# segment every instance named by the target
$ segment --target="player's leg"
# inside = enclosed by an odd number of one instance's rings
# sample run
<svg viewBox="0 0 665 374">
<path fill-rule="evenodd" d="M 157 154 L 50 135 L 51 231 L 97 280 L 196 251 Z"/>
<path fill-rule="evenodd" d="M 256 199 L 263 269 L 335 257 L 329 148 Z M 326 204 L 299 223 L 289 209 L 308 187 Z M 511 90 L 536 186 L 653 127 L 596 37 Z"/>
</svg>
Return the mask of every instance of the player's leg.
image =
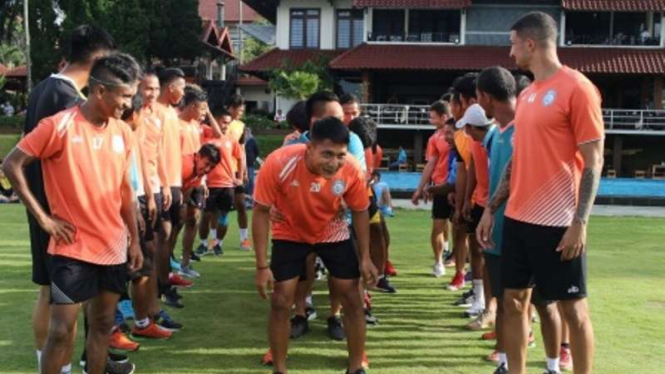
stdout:
<svg viewBox="0 0 665 374">
<path fill-rule="evenodd" d="M 67 356 L 71 351 L 71 346 L 74 340 L 76 323 L 81 304 L 55 304 L 51 306 L 49 331 L 42 352 L 40 366 L 40 373 L 45 374 L 60 374 L 63 366 L 66 362 L 71 360 L 71 356 Z M 108 331 L 110 334 L 110 326 Z"/>
<path fill-rule="evenodd" d="M 114 324 L 115 310 L 120 294 L 108 291 L 103 291 L 90 301 L 88 317 L 89 325 L 89 332 L 86 343 L 87 361 L 87 373 L 90 374 L 104 373 L 108 352 L 110 331 Z"/>
<path fill-rule="evenodd" d="M 538 293 L 538 287 L 537 285 L 532 294 L 532 302 L 535 306 L 540 319 L 541 329 L 545 350 L 547 365 L 547 369 L 553 372 L 560 372 L 559 359 L 561 336 L 561 318 L 558 311 L 557 303 L 543 299 Z"/>
<path fill-rule="evenodd" d="M 237 213 L 237 220 L 239 228 L 240 242 L 240 248 L 243 250 L 251 250 L 251 245 L 249 241 L 248 234 L 248 222 L 245 203 L 245 190 L 243 186 L 238 186 L 240 187 L 236 187 L 233 199 L 235 208 Z"/>
<path fill-rule="evenodd" d="M 468 232 L 469 252 L 471 260 L 472 279 L 475 299 L 473 305 L 465 312 L 469 315 L 474 316 L 481 314 L 485 310 L 486 304 L 486 299 L 484 293 L 484 285 L 483 281 L 484 269 L 484 259 L 482 247 L 481 247 L 476 238 L 475 232 L 483 213 L 484 209 L 478 205 L 474 205 L 471 213 L 472 219 L 468 226 Z"/>
<path fill-rule="evenodd" d="M 593 368 L 594 352 L 594 334 L 592 324 L 589 315 L 589 309 L 586 297 L 581 299 L 565 300 L 561 301 L 564 317 L 568 325 L 570 333 L 570 347 L 574 364 L 573 369 L 575 374 L 590 374 Z"/>
</svg>

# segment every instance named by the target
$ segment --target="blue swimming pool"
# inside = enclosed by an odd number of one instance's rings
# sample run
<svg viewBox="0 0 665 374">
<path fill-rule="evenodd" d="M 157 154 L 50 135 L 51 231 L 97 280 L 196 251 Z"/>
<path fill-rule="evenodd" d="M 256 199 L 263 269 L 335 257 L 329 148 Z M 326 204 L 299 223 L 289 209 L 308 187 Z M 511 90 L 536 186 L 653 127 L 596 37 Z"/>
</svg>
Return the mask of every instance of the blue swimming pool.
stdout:
<svg viewBox="0 0 665 374">
<path fill-rule="evenodd" d="M 635 179 L 622 178 L 612 179 L 602 178 L 599 193 L 599 197 L 611 197 L 616 198 L 620 197 L 645 198 L 665 198 L 665 180 Z M 381 181 L 385 181 L 390 187 L 391 191 L 400 192 L 413 192 L 419 183 L 421 173 L 407 172 L 383 172 Z"/>
</svg>

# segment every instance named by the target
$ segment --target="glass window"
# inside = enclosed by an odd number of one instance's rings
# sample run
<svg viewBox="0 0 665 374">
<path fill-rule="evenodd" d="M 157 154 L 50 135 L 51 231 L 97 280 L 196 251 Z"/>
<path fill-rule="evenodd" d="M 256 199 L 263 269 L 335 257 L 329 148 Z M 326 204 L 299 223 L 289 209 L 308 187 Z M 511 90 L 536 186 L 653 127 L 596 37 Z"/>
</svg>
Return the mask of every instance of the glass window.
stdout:
<svg viewBox="0 0 665 374">
<path fill-rule="evenodd" d="M 375 9 L 373 13 L 373 21 L 372 40 L 377 41 L 403 41 L 405 36 L 404 34 L 405 11 L 397 9 Z"/>
<path fill-rule="evenodd" d="M 302 48 L 319 49 L 320 27 L 320 11 L 317 9 L 291 9 L 290 30 L 290 48 L 297 49 Z"/>
<path fill-rule="evenodd" d="M 363 14 L 362 10 L 339 10 L 337 13 L 337 48 L 344 49 L 354 47 L 362 43 L 363 42 L 364 24 Z"/>
<path fill-rule="evenodd" d="M 409 27 L 407 41 L 420 42 L 454 42 L 455 39 L 459 39 L 461 23 L 461 15 L 459 10 L 423 10 L 413 9 L 409 11 Z"/>
</svg>

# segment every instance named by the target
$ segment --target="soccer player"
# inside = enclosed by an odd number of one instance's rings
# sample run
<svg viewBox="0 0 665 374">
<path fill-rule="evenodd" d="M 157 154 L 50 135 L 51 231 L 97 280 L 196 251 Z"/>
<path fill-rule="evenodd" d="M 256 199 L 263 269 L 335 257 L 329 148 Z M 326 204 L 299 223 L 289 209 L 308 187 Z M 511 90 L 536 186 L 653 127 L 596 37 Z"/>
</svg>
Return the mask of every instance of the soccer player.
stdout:
<svg viewBox="0 0 665 374">
<path fill-rule="evenodd" d="M 227 111 L 231 114 L 232 121 L 228 128 L 228 134 L 233 140 L 241 145 L 242 155 L 241 159 L 235 164 L 233 170 L 237 173 L 241 171 L 244 172 L 237 177 L 244 182 L 234 187 L 234 196 L 233 200 L 234 206 L 237 212 L 237 220 L 239 228 L 240 242 L 240 249 L 246 251 L 251 251 L 251 245 L 248 235 L 248 222 L 245 203 L 245 188 L 244 184 L 248 178 L 246 171 L 246 165 L 243 136 L 245 128 L 245 124 L 241 120 L 245 110 L 245 100 L 240 94 L 233 94 L 227 99 L 226 106 Z"/>
<path fill-rule="evenodd" d="M 213 248 L 213 252 L 216 256 L 223 254 L 223 242 L 228 229 L 228 214 L 233 207 L 234 191 L 237 186 L 241 186 L 243 182 L 240 177 L 244 170 L 243 153 L 240 145 L 229 132 L 229 127 L 232 122 L 232 116 L 225 108 L 220 111 L 215 110 L 214 117 L 221 130 L 222 136 L 210 139 L 207 144 L 211 144 L 219 149 L 221 161 L 207 174 L 206 184 L 209 191 L 199 229 L 199 236 L 202 243 L 198 249 L 199 253 L 204 254 L 207 249 L 207 239 L 211 225 L 216 228 L 215 234 L 216 243 Z M 239 169 L 235 169 L 235 165 L 239 165 Z"/>
<path fill-rule="evenodd" d="M 418 186 L 412 197 L 413 204 L 417 206 L 420 198 L 424 197 L 424 188 L 430 184 L 437 185 L 443 184 L 447 181 L 449 168 L 448 159 L 449 147 L 443 136 L 442 128 L 451 115 L 448 103 L 440 100 L 431 105 L 429 113 L 430 121 L 436 128 L 434 134 L 429 138 L 426 151 L 427 163 L 424 169 Z M 451 217 L 453 208 L 449 205 L 447 195 L 435 195 L 433 199 L 432 212 L 432 227 L 430 240 L 434 256 L 434 265 L 432 273 L 437 278 L 445 275 L 445 268 L 443 262 L 443 253 L 448 251 L 448 221 Z"/>
<path fill-rule="evenodd" d="M 66 47 L 66 64 L 59 73 L 52 75 L 33 88 L 30 95 L 26 112 L 26 120 L 23 132 L 25 136 L 33 130 L 41 120 L 73 106 L 86 99 L 81 91 L 87 86 L 92 66 L 97 59 L 106 55 L 117 48 L 115 40 L 105 31 L 94 26 L 82 25 L 73 30 Z M 33 215 L 28 214 L 32 260 L 32 282 L 40 286 L 39 295 L 34 309 L 32 321 L 38 365 L 49 329 L 50 316 L 50 287 L 51 283 L 49 265 L 51 257 L 47 252 L 50 238 L 48 233 L 42 228 Z M 44 190 L 44 182 L 40 160 L 34 160 L 25 170 L 26 179 L 31 192 L 41 206 L 49 213 L 48 199 Z M 64 374 L 71 373 L 70 358 L 74 348 L 72 341 L 62 370 Z"/>
<path fill-rule="evenodd" d="M 557 25 L 550 15 L 540 12 L 532 12 L 519 19 L 511 29 L 511 54 L 521 69 L 530 71 L 535 77 L 534 83 L 522 92 L 518 100 L 515 122 L 515 145 L 513 159 L 507 166 L 499 186 L 489 205 L 490 212 L 494 214 L 507 199 L 502 254 L 502 276 L 505 289 L 504 296 L 505 327 L 512 333 L 506 336 L 506 347 L 510 372 L 514 374 L 525 374 L 528 325 L 527 305 L 530 294 L 530 285 L 533 278 L 544 300 L 558 300 L 570 330 L 570 345 L 576 374 L 588 374 L 592 372 L 594 349 L 594 338 L 587 300 L 586 255 L 586 229 L 602 171 L 604 130 L 601 109 L 601 98 L 597 89 L 584 75 L 561 64 L 556 53 Z M 487 245 L 492 231 L 492 215 L 487 215 L 478 231 L 483 245 Z"/>
<path fill-rule="evenodd" d="M 458 129 L 464 129 L 472 140 L 470 144 L 471 158 L 468 168 L 464 208 L 463 213 L 467 221 L 469 233 L 474 233 L 481 218 L 488 199 L 489 177 L 488 151 L 485 145 L 490 144 L 497 130 L 492 121 L 487 118 L 485 112 L 479 104 L 473 104 L 466 111 L 464 116 L 457 124 Z M 469 241 L 473 278 L 473 283 L 475 299 L 473 305 L 465 312 L 469 316 L 479 317 L 466 326 L 473 330 L 489 327 L 494 324 L 495 314 L 495 306 L 492 302 L 491 296 L 485 297 L 484 288 L 484 260 L 481 248 L 474 235 L 469 235 Z"/>
<path fill-rule="evenodd" d="M 515 113 L 516 93 L 516 84 L 515 80 L 509 71 L 501 67 L 492 67 L 484 70 L 479 74 L 477 82 L 477 92 L 478 102 L 485 111 L 486 115 L 495 119 L 498 124 L 498 132 L 485 146 L 489 153 L 489 196 L 493 195 L 499 184 L 504 169 L 512 157 L 513 149 L 513 136 L 515 128 L 513 122 Z M 489 282 L 488 290 L 497 301 L 496 320 L 496 329 L 497 341 L 496 348 L 498 359 L 498 366 L 494 374 L 508 374 L 508 365 L 505 347 L 505 333 L 503 319 L 503 289 L 501 279 L 501 265 L 500 261 L 505 205 L 503 204 L 494 214 L 495 227 L 492 234 L 492 247 L 484 249 L 485 264 Z M 491 214 L 486 206 L 483 215 Z"/>
<path fill-rule="evenodd" d="M 300 138 L 302 134 L 308 131 L 311 125 L 310 121 L 306 113 L 306 101 L 299 101 L 288 111 L 286 116 L 286 120 L 291 126 L 294 130 L 293 132 L 285 136 L 284 140 L 283 145 L 287 145 L 292 143 L 296 141 Z"/>
<path fill-rule="evenodd" d="M 261 297 L 267 298 L 266 288 L 272 288 L 269 333 L 271 349 L 274 359 L 274 373 L 286 373 L 286 361 L 289 333 L 289 316 L 294 300 L 299 276 L 304 273 L 308 254 L 315 253 L 321 257 L 330 271 L 332 282 L 342 300 L 349 353 L 349 364 L 347 373 L 364 374 L 361 364 L 366 330 L 359 288 L 360 274 L 370 288 L 377 281 L 377 272 L 369 256 L 369 224 L 367 192 L 365 176 L 358 162 L 347 155 L 349 129 L 337 118 L 325 118 L 312 125 L 310 144 L 282 148 L 272 153 L 260 171 L 257 181 L 252 229 L 256 253 L 256 285 Z M 339 213 L 343 211 L 342 200 L 351 211 L 358 249 L 355 248 L 344 216 Z M 272 207 L 278 209 L 283 216 L 282 220 L 270 224 Z M 268 265 L 267 252 L 270 225 L 273 239 L 271 261 Z"/>
<path fill-rule="evenodd" d="M 176 236 L 173 228 L 180 225 L 180 208 L 183 202 L 181 190 L 182 184 L 182 154 L 180 136 L 180 125 L 178 113 L 175 107 L 180 104 L 183 97 L 186 84 L 182 70 L 175 68 L 167 68 L 159 73 L 159 77 L 161 89 L 160 94 L 154 106 L 157 117 L 161 124 L 163 133 L 162 150 L 161 156 L 164 165 L 171 198 L 170 205 L 167 206 L 168 201 L 164 201 L 164 208 L 161 220 L 162 225 L 158 233 L 156 263 L 160 292 L 165 297 L 167 305 L 178 307 L 183 306 L 171 286 L 190 287 L 192 283 L 171 272 L 171 258 L 175 244 Z"/>
<path fill-rule="evenodd" d="M 138 270 L 143 263 L 136 219 L 136 203 L 128 172 L 132 136 L 130 128 L 119 118 L 130 105 L 141 69 L 132 57 L 124 54 L 114 54 L 95 61 L 90 72 L 90 95 L 87 102 L 42 120 L 35 129 L 23 138 L 5 160 L 2 168 L 30 213 L 51 238 L 48 251 L 51 255 L 51 317 L 49 334 L 43 352 L 40 372 L 44 374 L 59 374 L 69 351 L 81 302 L 89 301 L 90 327 L 86 347 L 88 355 L 85 372 L 99 374 L 105 371 L 109 338 L 119 297 L 127 288 L 127 270 Z M 44 170 L 45 188 L 50 210 L 49 214 L 32 193 L 22 169 L 36 159 L 40 159 Z"/>
</svg>

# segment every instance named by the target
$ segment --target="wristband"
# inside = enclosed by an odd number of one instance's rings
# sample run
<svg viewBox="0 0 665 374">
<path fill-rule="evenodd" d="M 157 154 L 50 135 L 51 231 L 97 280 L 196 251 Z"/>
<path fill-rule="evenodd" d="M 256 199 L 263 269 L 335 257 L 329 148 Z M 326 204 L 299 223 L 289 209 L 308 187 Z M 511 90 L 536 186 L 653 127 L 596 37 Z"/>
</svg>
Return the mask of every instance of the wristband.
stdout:
<svg viewBox="0 0 665 374">
<path fill-rule="evenodd" d="M 264 270 L 269 269 L 269 266 L 267 265 L 265 266 L 257 266 L 256 269 L 259 270 Z"/>
</svg>

